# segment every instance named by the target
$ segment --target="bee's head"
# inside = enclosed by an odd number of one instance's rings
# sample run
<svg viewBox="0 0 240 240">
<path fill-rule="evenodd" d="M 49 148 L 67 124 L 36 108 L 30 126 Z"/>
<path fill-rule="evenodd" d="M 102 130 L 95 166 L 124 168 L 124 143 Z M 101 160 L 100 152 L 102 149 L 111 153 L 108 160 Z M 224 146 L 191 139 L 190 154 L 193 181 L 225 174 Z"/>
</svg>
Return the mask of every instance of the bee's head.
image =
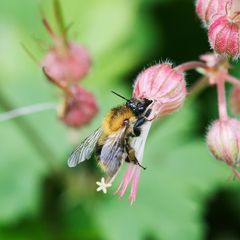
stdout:
<svg viewBox="0 0 240 240">
<path fill-rule="evenodd" d="M 138 116 L 144 113 L 147 108 L 152 102 L 152 100 L 149 100 L 145 98 L 143 100 L 135 99 L 137 98 L 132 98 L 126 102 L 126 106 L 130 108 L 134 113 L 137 117 Z"/>
<path fill-rule="evenodd" d="M 145 98 L 141 100 L 136 98 L 131 98 L 130 100 L 113 91 L 112 92 L 112 93 L 124 99 L 125 101 L 126 99 L 126 106 L 130 108 L 136 116 L 138 116 L 144 113 L 147 108 L 152 102 L 152 100 L 149 100 Z"/>
</svg>

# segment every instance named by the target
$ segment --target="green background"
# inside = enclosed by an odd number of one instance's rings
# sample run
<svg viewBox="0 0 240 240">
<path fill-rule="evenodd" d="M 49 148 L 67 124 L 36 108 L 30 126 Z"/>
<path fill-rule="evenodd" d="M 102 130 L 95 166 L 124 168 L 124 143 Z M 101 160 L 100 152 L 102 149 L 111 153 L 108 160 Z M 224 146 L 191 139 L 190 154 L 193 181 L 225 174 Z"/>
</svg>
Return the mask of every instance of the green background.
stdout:
<svg viewBox="0 0 240 240">
<path fill-rule="evenodd" d="M 133 82 L 137 74 L 149 65 L 167 60 L 173 61 L 175 65 L 188 61 L 197 59 L 200 54 L 209 51 L 206 34 L 194 11 L 194 1 L 186 0 L 61 0 L 62 7 L 66 23 L 73 23 L 69 36 L 87 47 L 92 54 L 93 63 L 90 75 L 80 83 L 95 94 L 100 110 L 98 115 L 91 124 L 78 130 L 69 129 L 58 121 L 55 111 L 51 110 L 38 113 L 0 123 L 0 239 L 63 239 L 156 240 L 189 240 L 208 239 L 229 240 L 240 239 L 240 190 L 238 181 L 227 181 L 231 171 L 224 163 L 215 160 L 210 154 L 205 143 L 205 137 L 208 125 L 217 117 L 216 93 L 214 88 L 209 88 L 193 99 L 189 99 L 180 111 L 155 122 L 147 142 L 144 158 L 144 165 L 148 171 L 142 171 L 136 203 L 131 207 L 126 194 L 122 200 L 118 200 L 118 196 L 112 194 L 121 180 L 125 166 L 107 195 L 96 192 L 96 182 L 102 176 L 93 159 L 84 163 L 75 169 L 68 169 L 66 162 L 69 154 L 77 143 L 98 127 L 102 118 L 111 107 L 123 102 L 109 92 L 114 90 L 128 97 L 131 95 Z M 59 102 L 60 92 L 45 79 L 41 71 L 23 50 L 20 43 L 27 46 L 40 61 L 51 41 L 41 23 L 39 7 L 44 11 L 47 18 L 55 28 L 52 1 L 14 0 L 0 2 L 0 111 L 4 112 L 19 107 L 44 102 Z M 188 88 L 200 77 L 194 72 L 190 72 L 186 75 Z M 235 64 L 235 76 L 240 76 L 239 67 Z"/>
</svg>

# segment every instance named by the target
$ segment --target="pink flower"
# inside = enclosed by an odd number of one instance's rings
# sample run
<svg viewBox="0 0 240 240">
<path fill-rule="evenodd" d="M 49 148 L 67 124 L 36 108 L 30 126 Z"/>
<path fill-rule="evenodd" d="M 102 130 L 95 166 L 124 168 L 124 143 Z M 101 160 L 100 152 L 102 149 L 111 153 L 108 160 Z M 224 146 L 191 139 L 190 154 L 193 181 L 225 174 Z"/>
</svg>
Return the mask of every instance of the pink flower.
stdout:
<svg viewBox="0 0 240 240">
<path fill-rule="evenodd" d="M 91 63 L 90 56 L 88 52 L 85 48 L 78 44 L 73 42 L 68 44 L 66 51 L 62 51 L 56 47 L 51 47 L 46 55 L 43 60 L 42 65 L 49 76 L 56 81 L 63 82 L 75 82 L 81 80 L 89 71 Z"/>
<path fill-rule="evenodd" d="M 59 118 L 66 124 L 72 127 L 79 127 L 86 124 L 90 122 L 97 113 L 98 109 L 95 98 L 94 98 L 93 94 L 82 88 L 74 84 L 71 88 L 71 95 L 66 96 L 64 103 L 61 110 L 59 114 Z"/>
<path fill-rule="evenodd" d="M 153 101 L 151 107 L 152 111 L 149 117 L 150 120 L 152 120 L 158 117 L 163 116 L 172 112 L 180 108 L 184 101 L 186 94 L 186 86 L 184 78 L 183 73 L 174 69 L 170 64 L 166 63 L 164 64 L 159 64 L 152 66 L 148 68 L 138 75 L 134 85 L 133 96 L 137 98 L 142 99 L 146 98 Z M 131 190 L 129 198 L 132 204 L 135 200 L 141 171 L 141 169 L 138 165 L 129 164 L 128 168 L 120 185 L 116 192 L 122 197 L 126 190 L 131 181 Z M 142 128 L 142 132 L 140 137 L 134 138 L 131 144 L 135 150 L 137 159 L 141 165 L 142 163 L 145 144 L 152 122 L 152 121 L 149 121 L 144 124 Z"/>
<path fill-rule="evenodd" d="M 239 34 L 240 26 L 240 21 L 230 21 L 227 16 L 222 16 L 213 21 L 212 23 L 209 27 L 208 33 L 209 41 L 211 46 L 217 53 L 222 54 L 236 58 L 238 58 L 240 53 L 240 32 Z"/>
<path fill-rule="evenodd" d="M 172 112 L 180 108 L 184 101 L 186 96 L 186 86 L 184 78 L 183 73 L 172 68 L 171 64 L 167 63 L 163 63 L 152 66 L 148 68 L 138 75 L 134 85 L 133 96 L 141 99 L 146 98 L 153 101 L 152 109 L 152 113 L 149 117 L 150 119 L 153 118 L 163 116 Z"/>
<path fill-rule="evenodd" d="M 231 0 L 197 0 L 196 5 L 196 11 L 200 19 L 207 25 L 207 24 L 212 22 L 216 17 L 227 14 L 226 13 L 226 9 L 229 4 L 231 4 Z"/>
<path fill-rule="evenodd" d="M 240 160 L 240 123 L 238 120 L 232 119 L 229 119 L 225 120 L 219 120 L 215 121 L 209 129 L 208 131 L 207 138 L 207 143 L 209 148 L 211 152 L 218 160 L 222 160 L 224 161 L 234 169 L 239 166 Z"/>
<path fill-rule="evenodd" d="M 233 0 L 228 2 L 228 5 L 226 5 L 226 14 L 219 16 L 213 20 L 209 26 L 208 32 L 208 36 L 209 40 L 211 46 L 217 53 L 222 54 L 236 58 L 238 58 L 240 54 L 240 32 L 239 34 L 240 28 L 240 4 L 239 0 Z"/>
</svg>

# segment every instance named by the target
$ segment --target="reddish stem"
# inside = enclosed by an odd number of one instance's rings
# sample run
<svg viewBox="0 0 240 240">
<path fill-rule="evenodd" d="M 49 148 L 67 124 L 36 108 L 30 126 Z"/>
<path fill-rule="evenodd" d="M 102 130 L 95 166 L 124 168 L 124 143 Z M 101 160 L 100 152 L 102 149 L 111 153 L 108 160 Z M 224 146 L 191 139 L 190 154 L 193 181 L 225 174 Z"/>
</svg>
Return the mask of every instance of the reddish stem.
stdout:
<svg viewBox="0 0 240 240">
<path fill-rule="evenodd" d="M 219 78 L 217 82 L 218 101 L 219 118 L 222 120 L 227 120 L 228 118 L 226 103 L 225 90 L 224 84 L 225 84 L 224 78 Z"/>
<path fill-rule="evenodd" d="M 206 64 L 200 61 L 190 61 L 192 62 L 187 62 L 177 66 L 176 68 L 175 66 L 175 70 L 178 71 L 182 72 L 198 68 L 206 68 Z"/>
<path fill-rule="evenodd" d="M 47 31 L 52 38 L 55 38 L 56 36 L 51 27 L 49 23 L 46 19 L 47 18 L 42 18 L 43 25 L 44 25 Z"/>
<path fill-rule="evenodd" d="M 64 91 L 65 95 L 70 96 L 74 98 L 75 98 L 74 94 L 71 91 L 68 87 L 68 86 L 61 83 L 57 81 L 50 76 L 48 74 L 46 71 L 46 70 L 43 66 L 42 70 L 45 76 L 48 80 L 56 85 L 61 89 Z"/>
<path fill-rule="evenodd" d="M 226 80 L 234 85 L 238 86 L 239 88 L 240 84 L 240 80 L 230 75 L 226 74 L 224 77 Z"/>
</svg>

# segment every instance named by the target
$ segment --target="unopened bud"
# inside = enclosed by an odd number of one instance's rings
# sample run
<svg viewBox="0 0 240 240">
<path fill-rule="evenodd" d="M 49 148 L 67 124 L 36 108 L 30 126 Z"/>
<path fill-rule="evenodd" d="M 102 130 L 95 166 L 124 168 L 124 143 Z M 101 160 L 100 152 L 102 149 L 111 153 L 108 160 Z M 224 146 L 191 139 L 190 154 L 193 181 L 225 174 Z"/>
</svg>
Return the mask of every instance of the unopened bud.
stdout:
<svg viewBox="0 0 240 240">
<path fill-rule="evenodd" d="M 210 25 L 208 33 L 209 41 L 211 46 L 217 53 L 236 58 L 238 58 L 240 54 L 240 21 L 235 21 L 229 20 L 228 16 L 222 16 L 218 18 Z"/>
<path fill-rule="evenodd" d="M 237 120 L 233 119 L 229 119 L 227 120 L 219 120 L 215 121 L 209 129 L 207 136 L 207 143 L 209 148 L 211 152 L 216 158 L 216 159 L 225 161 L 227 164 L 233 167 L 237 167 L 239 165 L 240 161 L 239 157 L 240 149 L 240 122 Z"/>
<path fill-rule="evenodd" d="M 98 109 L 94 95 L 86 90 L 76 85 L 71 88 L 72 95 L 66 96 L 66 98 L 61 110 L 59 113 L 59 118 L 66 124 L 73 127 L 80 127 L 90 122 L 94 117 L 98 111 Z"/>
<path fill-rule="evenodd" d="M 135 82 L 134 87 L 133 96 L 141 99 L 146 98 L 153 101 L 151 117 L 163 116 L 176 110 L 182 105 L 185 99 L 186 93 L 186 85 L 183 73 L 179 72 L 173 68 L 169 63 L 165 63 L 163 64 L 158 64 L 150 67 L 145 70 L 141 73 L 140 73 Z"/>
<path fill-rule="evenodd" d="M 90 57 L 88 52 L 85 48 L 78 44 L 74 43 L 70 43 L 65 51 L 60 51 L 63 50 L 58 47 L 51 47 L 49 51 L 43 60 L 42 64 L 48 76 L 58 82 L 75 82 L 81 80 L 88 72 L 90 68 L 91 62 Z"/>
<path fill-rule="evenodd" d="M 226 6 L 232 1 L 230 0 L 197 0 L 196 5 L 196 11 L 199 17 L 203 22 L 206 25 L 212 22 L 215 18 L 226 14 Z"/>
</svg>

